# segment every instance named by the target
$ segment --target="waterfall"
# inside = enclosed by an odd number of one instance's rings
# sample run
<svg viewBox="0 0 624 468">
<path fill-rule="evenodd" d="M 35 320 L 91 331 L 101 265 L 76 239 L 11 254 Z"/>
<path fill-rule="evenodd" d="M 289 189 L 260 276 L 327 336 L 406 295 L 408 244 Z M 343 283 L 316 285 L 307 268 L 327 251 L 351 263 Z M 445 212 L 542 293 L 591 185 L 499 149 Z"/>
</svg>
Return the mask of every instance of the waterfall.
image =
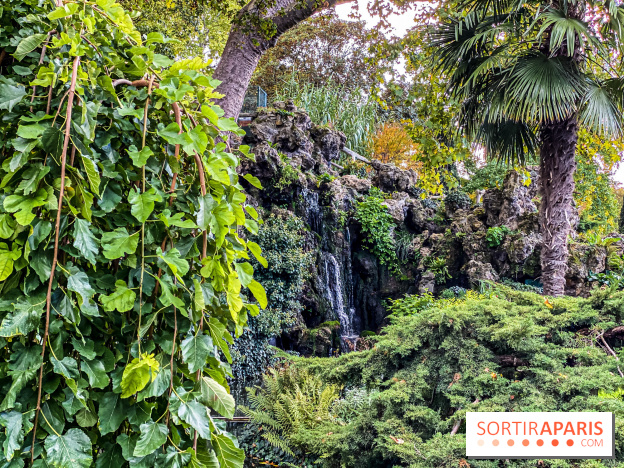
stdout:
<svg viewBox="0 0 624 468">
<path fill-rule="evenodd" d="M 323 252 L 322 256 L 324 264 L 325 294 L 330 304 L 335 316 L 340 321 L 341 337 L 342 340 L 355 337 L 357 336 L 356 326 L 354 322 L 355 314 L 355 309 L 351 307 L 347 308 L 344 303 L 343 296 L 343 284 L 341 280 L 340 268 L 336 259 L 331 253 Z"/>
<path fill-rule="evenodd" d="M 308 224 L 313 231 L 319 234 L 322 234 L 322 218 L 319 200 L 319 193 L 304 188 L 301 193 L 304 203 L 303 208 L 305 212 L 305 217 Z"/>
</svg>

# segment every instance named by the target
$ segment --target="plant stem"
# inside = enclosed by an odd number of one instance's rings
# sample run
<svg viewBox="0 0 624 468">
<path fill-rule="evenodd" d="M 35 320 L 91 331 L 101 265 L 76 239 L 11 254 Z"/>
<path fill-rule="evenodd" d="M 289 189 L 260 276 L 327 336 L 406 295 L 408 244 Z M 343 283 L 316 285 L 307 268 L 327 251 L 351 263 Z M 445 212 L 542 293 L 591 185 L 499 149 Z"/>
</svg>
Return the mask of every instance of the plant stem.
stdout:
<svg viewBox="0 0 624 468">
<path fill-rule="evenodd" d="M 41 408 L 44 360 L 49 330 L 52 288 L 54 280 L 54 275 L 58 259 L 59 244 L 60 224 L 61 214 L 64 196 L 65 182 L 66 162 L 70 136 L 72 112 L 80 57 L 76 56 L 74 59 L 66 112 L 65 133 L 64 141 L 61 159 L 61 175 L 60 190 L 55 227 L 55 237 L 53 258 L 51 268 L 46 299 L 46 305 L 45 328 L 42 343 L 41 362 L 39 371 L 38 392 L 35 419 L 33 429 L 33 436 L 31 448 L 31 465 L 34 461 L 34 452 L 38 419 Z"/>
</svg>

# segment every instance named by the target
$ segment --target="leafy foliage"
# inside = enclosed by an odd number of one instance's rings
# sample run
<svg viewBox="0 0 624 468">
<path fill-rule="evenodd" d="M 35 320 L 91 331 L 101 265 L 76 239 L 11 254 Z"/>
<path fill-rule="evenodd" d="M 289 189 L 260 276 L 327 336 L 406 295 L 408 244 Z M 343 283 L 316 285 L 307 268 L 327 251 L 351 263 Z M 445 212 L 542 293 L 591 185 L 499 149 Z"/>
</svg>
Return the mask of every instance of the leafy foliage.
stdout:
<svg viewBox="0 0 624 468">
<path fill-rule="evenodd" d="M 486 235 L 486 242 L 489 247 L 494 248 L 500 246 L 503 242 L 506 236 L 512 232 L 508 227 L 503 225 L 503 226 L 492 227 L 488 228 Z"/>
<path fill-rule="evenodd" d="M 618 419 L 624 412 L 624 401 L 619 397 L 623 382 L 618 369 L 619 361 L 611 355 L 605 344 L 621 354 L 620 340 L 610 331 L 621 324 L 624 302 L 624 293 L 598 289 L 587 299 L 567 297 L 545 300 L 543 296 L 495 285 L 488 295 L 469 295 L 464 299 L 439 300 L 406 316 L 394 318 L 383 334 L 375 338 L 375 347 L 366 351 L 349 353 L 336 358 L 292 358 L 291 368 L 307 370 L 317 375 L 326 384 L 346 385 L 363 395 L 354 404 L 354 411 L 337 404 L 330 411 L 330 416 L 346 415 L 341 421 L 328 418 L 317 431 L 308 431 L 304 446 L 309 453 L 320 457 L 324 467 L 366 467 L 389 466 L 404 467 L 463 466 L 465 453 L 464 419 L 466 411 L 613 411 Z M 616 464 L 623 458 L 624 436 L 622 427 L 616 426 Z M 542 460 L 544 466 L 580 466 L 576 460 Z M 490 461 L 470 460 L 471 467 L 493 467 Z M 512 466 L 528 466 L 524 460 L 510 460 L 505 463 Z M 401 305 L 408 310 L 413 299 L 406 298 Z M 594 466 L 611 466 L 608 460 Z M 456 423 L 460 430 L 456 433 L 451 432 Z"/>
<path fill-rule="evenodd" d="M 401 273 L 398 259 L 395 247 L 395 241 L 392 235 L 394 227 L 394 221 L 386 206 L 382 205 L 383 199 L 383 194 L 378 190 L 371 190 L 370 195 L 366 196 L 363 202 L 358 202 L 355 213 L 355 219 L 362 225 L 362 231 L 365 235 L 365 247 L 375 255 L 379 260 L 381 264 L 385 265 L 394 273 L 400 275 Z"/>
<path fill-rule="evenodd" d="M 263 289 L 254 278 L 250 257 L 262 258 L 258 246 L 241 238 L 244 229 L 256 234 L 257 222 L 244 214 L 245 198 L 235 169 L 247 149 L 231 152 L 225 130 L 241 134 L 234 121 L 221 118 L 221 110 L 212 103 L 218 83 L 204 72 L 208 64 L 199 59 L 174 62 L 154 50 L 164 39 L 159 32 L 142 37 L 120 5 L 109 0 L 71 2 L 55 8 L 51 2 L 7 0 L 0 10 L 0 45 L 16 60 L 2 63 L 0 81 L 1 171 L 0 316 L 1 368 L 3 449 L 12 466 L 24 466 L 24 460 L 34 458 L 34 466 L 182 466 L 241 467 L 243 454 L 230 436 L 213 423 L 211 412 L 231 416 L 234 404 L 225 379 L 231 374 L 228 344 L 267 301 Z"/>
</svg>

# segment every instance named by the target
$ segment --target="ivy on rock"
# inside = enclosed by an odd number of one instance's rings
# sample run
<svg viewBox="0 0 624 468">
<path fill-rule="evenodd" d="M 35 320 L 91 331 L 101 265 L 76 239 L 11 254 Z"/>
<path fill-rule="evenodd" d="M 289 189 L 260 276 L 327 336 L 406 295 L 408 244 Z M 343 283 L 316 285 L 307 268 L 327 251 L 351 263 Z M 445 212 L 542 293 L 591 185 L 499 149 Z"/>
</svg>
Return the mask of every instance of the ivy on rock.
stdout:
<svg viewBox="0 0 624 468">
<path fill-rule="evenodd" d="M 267 306 L 264 288 L 253 278 L 252 257 L 266 265 L 256 244 L 245 241 L 243 232 L 258 233 L 255 210 L 247 208 L 236 170 L 240 157 L 252 157 L 245 146 L 233 151 L 227 137 L 242 130 L 212 102 L 218 82 L 205 72 L 207 65 L 200 58 L 175 62 L 154 50 L 167 40 L 156 32 L 141 38 L 128 14 L 113 0 L 53 2 L 6 0 L 0 10 L 0 187 L 0 443 L 7 466 L 60 467 L 242 467 L 244 452 L 212 415 L 233 416 L 234 406 L 226 378 L 231 376 L 229 344 L 244 331 L 248 316 Z"/>
</svg>

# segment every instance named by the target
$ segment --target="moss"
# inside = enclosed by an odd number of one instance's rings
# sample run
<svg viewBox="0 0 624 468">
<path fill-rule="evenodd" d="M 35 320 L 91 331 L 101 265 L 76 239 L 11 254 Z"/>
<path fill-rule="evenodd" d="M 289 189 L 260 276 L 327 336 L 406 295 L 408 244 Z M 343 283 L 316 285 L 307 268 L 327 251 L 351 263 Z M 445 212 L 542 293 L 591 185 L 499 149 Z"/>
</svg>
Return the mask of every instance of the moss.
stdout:
<svg viewBox="0 0 624 468">
<path fill-rule="evenodd" d="M 369 330 L 364 330 L 361 334 L 362 337 L 366 338 L 367 337 L 371 337 L 376 336 L 378 335 L 374 332 Z"/>
</svg>

